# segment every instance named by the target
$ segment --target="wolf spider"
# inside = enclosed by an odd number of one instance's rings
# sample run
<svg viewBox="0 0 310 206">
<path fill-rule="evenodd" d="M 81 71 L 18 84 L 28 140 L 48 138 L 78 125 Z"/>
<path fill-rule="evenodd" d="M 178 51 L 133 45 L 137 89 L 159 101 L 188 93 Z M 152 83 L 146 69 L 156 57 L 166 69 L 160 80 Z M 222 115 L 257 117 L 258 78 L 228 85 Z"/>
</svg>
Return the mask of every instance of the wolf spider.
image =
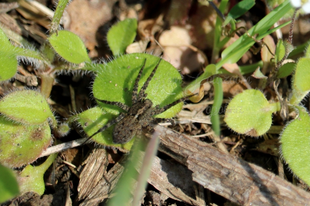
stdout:
<svg viewBox="0 0 310 206">
<path fill-rule="evenodd" d="M 97 134 L 105 130 L 111 126 L 111 125 L 116 124 L 113 133 L 113 143 L 118 144 L 123 144 L 131 140 L 136 134 L 140 135 L 142 133 L 142 129 L 146 129 L 151 132 L 153 129 L 151 125 L 155 123 L 155 118 L 152 116 L 162 113 L 173 106 L 185 100 L 187 97 L 182 98 L 171 103 L 161 108 L 160 109 L 159 105 L 152 107 L 153 104 L 151 100 L 146 99 L 147 95 L 145 92 L 157 69 L 162 59 L 159 60 L 159 61 L 146 81 L 143 85 L 139 93 L 138 92 L 138 83 L 141 77 L 142 72 L 145 66 L 146 60 L 145 58 L 143 65 L 140 70 L 136 79 L 135 82 L 132 93 L 132 106 L 130 107 L 120 102 L 118 102 L 96 99 L 103 103 L 117 106 L 126 112 L 121 114 L 113 120 L 112 120 L 105 125 L 87 139 L 88 140 Z"/>
</svg>

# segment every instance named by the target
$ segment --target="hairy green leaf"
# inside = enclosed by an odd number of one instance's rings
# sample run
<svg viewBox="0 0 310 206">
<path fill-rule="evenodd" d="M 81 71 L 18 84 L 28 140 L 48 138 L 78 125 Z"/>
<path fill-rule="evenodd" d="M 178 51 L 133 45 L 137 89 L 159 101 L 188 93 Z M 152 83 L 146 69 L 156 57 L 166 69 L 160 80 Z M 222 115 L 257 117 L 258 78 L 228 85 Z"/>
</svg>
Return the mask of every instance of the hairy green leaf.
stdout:
<svg viewBox="0 0 310 206">
<path fill-rule="evenodd" d="M 116 118 L 118 111 L 114 111 L 116 112 L 115 114 L 111 114 L 104 111 L 98 107 L 94 107 L 94 108 L 89 109 L 77 115 L 77 121 L 81 126 L 87 134 L 89 136 L 90 136 L 96 132 L 102 127 L 110 121 Z M 135 139 L 133 139 L 125 144 L 121 145 L 121 144 L 113 144 L 112 133 L 115 125 L 112 125 L 111 127 L 104 131 L 96 135 L 92 138 L 92 140 L 99 144 L 106 146 L 111 146 L 122 149 L 128 151 L 129 151 L 133 144 L 134 140 Z"/>
<path fill-rule="evenodd" d="M 0 111 L 3 115 L 12 120 L 18 122 L 25 124 L 41 124 L 45 122 L 50 117 L 55 127 L 56 121 L 50 108 L 44 97 L 40 93 L 36 91 L 30 90 L 19 90 L 11 93 L 7 95 L 0 100 Z"/>
<path fill-rule="evenodd" d="M 32 125 L 28 126 L 17 124 L 5 119 L 3 116 L 0 116 L 0 162 L 7 166 L 12 167 L 20 167 L 27 164 L 31 163 L 37 159 L 40 155 L 50 144 L 52 139 L 51 136 L 51 131 L 48 122 L 38 125 Z"/>
<path fill-rule="evenodd" d="M 78 64 L 84 62 L 89 62 L 91 61 L 89 57 L 88 56 L 85 46 L 81 39 L 75 34 L 69 31 L 62 30 L 57 32 L 53 34 L 48 38 L 50 43 L 56 52 L 63 58 L 67 61 L 73 63 Z"/>
<path fill-rule="evenodd" d="M 114 101 L 121 102 L 131 107 L 132 90 L 139 71 L 142 66 L 145 58 L 147 60 L 139 84 L 138 90 L 140 90 L 144 83 L 155 67 L 159 60 L 159 58 L 148 54 L 131 54 L 127 55 L 124 55 L 102 66 L 101 71 L 99 71 L 93 85 L 93 94 L 95 98 L 103 100 Z M 157 70 L 146 91 L 147 95 L 147 99 L 150 99 L 153 103 L 153 107 L 159 105 L 162 107 L 183 97 L 181 83 L 182 79 L 178 71 L 169 63 L 163 60 L 162 60 Z M 176 115 L 182 109 L 182 103 L 180 103 L 161 114 L 156 116 L 159 118 L 170 118 Z M 104 103 L 98 102 L 100 106 Z M 119 109 L 117 110 L 120 112 L 123 110 Z"/>
<path fill-rule="evenodd" d="M 58 154 L 56 153 L 51 155 L 50 155 L 45 162 L 38 166 L 27 165 L 19 175 L 18 180 L 19 180 L 20 188 L 21 193 L 23 194 L 27 192 L 34 192 L 42 196 L 45 190 L 44 174 L 46 171 L 54 161 L 56 158 Z"/>
<path fill-rule="evenodd" d="M 13 77 L 15 74 L 17 70 L 17 66 L 18 64 L 16 56 L 16 52 L 14 50 L 15 47 L 11 44 L 9 40 L 4 33 L 0 27 L 0 41 L 1 45 L 0 50 L 0 81 L 4 81 L 9 79 Z"/>
<path fill-rule="evenodd" d="M 129 18 L 122 21 L 117 23 L 117 24 L 112 26 L 112 27 L 108 32 L 107 37 L 107 41 L 110 48 L 114 56 L 124 54 L 126 50 L 127 46 L 128 46 L 132 43 L 135 38 L 137 30 L 137 20 L 135 19 Z"/>
<path fill-rule="evenodd" d="M 281 135 L 281 149 L 282 155 L 286 162 L 292 170 L 298 177 L 304 181 L 310 186 L 310 158 L 309 160 L 310 154 L 310 129 L 309 131 L 310 119 L 309 114 L 306 109 L 300 106 L 296 106 L 299 113 L 298 117 L 294 120 L 289 123 L 283 131 Z"/>
<path fill-rule="evenodd" d="M 262 135 L 266 133 L 269 129 L 271 125 L 272 121 L 272 113 L 279 110 L 279 103 L 270 104 L 265 97 L 262 92 L 258 90 L 250 89 L 251 90 L 246 90 L 241 93 L 236 95 L 231 101 L 228 106 L 226 110 L 224 122 L 225 121 L 229 127 L 238 133 L 245 134 L 250 136 L 257 137 Z"/>
<path fill-rule="evenodd" d="M 295 105 L 299 104 L 302 99 L 307 95 L 310 90 L 310 80 L 309 82 L 310 76 L 309 68 L 310 62 L 310 58 L 300 58 L 297 64 L 294 76 L 293 77 L 293 86 L 292 84 L 293 90 L 292 92 L 293 94 L 290 100 L 291 105 L 292 104 Z"/>
</svg>

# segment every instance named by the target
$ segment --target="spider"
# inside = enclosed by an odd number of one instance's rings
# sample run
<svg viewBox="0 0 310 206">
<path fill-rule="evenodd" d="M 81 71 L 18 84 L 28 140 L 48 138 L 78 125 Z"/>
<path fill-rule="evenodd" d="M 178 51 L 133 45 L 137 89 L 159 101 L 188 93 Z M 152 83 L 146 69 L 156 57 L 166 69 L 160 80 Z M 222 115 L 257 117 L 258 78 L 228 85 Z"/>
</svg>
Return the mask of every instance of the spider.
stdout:
<svg viewBox="0 0 310 206">
<path fill-rule="evenodd" d="M 123 144 L 129 141 L 136 135 L 141 135 L 143 129 L 147 129 L 148 131 L 152 131 L 152 127 L 151 125 L 155 123 L 155 119 L 153 116 L 157 115 L 163 112 L 177 104 L 185 100 L 187 97 L 182 98 L 171 103 L 161 108 L 159 105 L 152 107 L 153 104 L 151 100 L 146 99 L 147 95 L 145 92 L 157 69 L 162 59 L 159 60 L 152 72 L 138 93 L 138 83 L 146 63 L 146 59 L 144 59 L 144 62 L 139 72 L 134 85 L 132 93 L 132 106 L 130 107 L 120 102 L 109 101 L 97 99 L 99 101 L 106 104 L 115 105 L 126 112 L 122 113 L 117 117 L 109 122 L 89 137 L 86 141 L 87 141 L 97 134 L 104 131 L 114 124 L 116 124 L 112 134 L 113 139 L 113 143 L 118 144 Z"/>
</svg>

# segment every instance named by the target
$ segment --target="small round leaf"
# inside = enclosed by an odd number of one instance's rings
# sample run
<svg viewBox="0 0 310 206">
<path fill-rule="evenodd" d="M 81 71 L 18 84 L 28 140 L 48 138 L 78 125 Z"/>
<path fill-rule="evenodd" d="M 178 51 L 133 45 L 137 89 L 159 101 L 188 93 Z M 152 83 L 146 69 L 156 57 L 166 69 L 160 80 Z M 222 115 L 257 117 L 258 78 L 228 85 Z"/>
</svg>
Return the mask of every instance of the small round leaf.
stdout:
<svg viewBox="0 0 310 206">
<path fill-rule="evenodd" d="M 63 58 L 69 62 L 77 64 L 84 62 L 89 62 L 91 61 L 88 55 L 84 44 L 80 38 L 75 34 L 71 32 L 63 30 L 57 32 L 53 34 L 49 37 L 49 41 L 52 46 L 57 53 Z"/>
<path fill-rule="evenodd" d="M 265 97 L 262 92 L 258 90 L 250 89 L 251 90 L 246 90 L 241 93 L 236 95 L 231 101 L 228 106 L 226 110 L 224 122 L 225 121 L 229 127 L 238 133 L 245 134 L 251 136 L 257 137 L 262 135 L 266 133 L 269 129 L 271 125 L 272 121 L 272 113 L 280 109 L 278 104 L 270 104 Z"/>
</svg>

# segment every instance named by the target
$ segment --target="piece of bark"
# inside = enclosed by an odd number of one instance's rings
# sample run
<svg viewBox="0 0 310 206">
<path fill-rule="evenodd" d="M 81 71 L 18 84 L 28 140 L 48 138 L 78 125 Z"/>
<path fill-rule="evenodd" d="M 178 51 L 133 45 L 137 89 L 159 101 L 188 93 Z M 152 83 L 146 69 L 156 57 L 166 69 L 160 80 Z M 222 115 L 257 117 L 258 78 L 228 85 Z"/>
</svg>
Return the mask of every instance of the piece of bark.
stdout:
<svg viewBox="0 0 310 206">
<path fill-rule="evenodd" d="M 176 160 L 185 165 L 193 172 L 192 175 L 193 180 L 208 189 L 232 201 L 241 205 L 295 205 L 310 205 L 310 194 L 260 167 L 233 156 L 224 153 L 213 147 L 208 144 L 204 143 L 161 126 L 156 126 L 154 129 L 158 132 L 161 140 L 159 150 L 172 157 Z"/>
<path fill-rule="evenodd" d="M 95 148 L 85 161 L 83 162 L 83 166 L 85 163 L 85 166 L 82 171 L 80 175 L 80 179 L 78 187 L 78 200 L 80 200 L 84 199 L 89 195 L 106 173 L 106 170 L 108 162 L 107 157 L 107 153 L 105 149 L 99 148 Z"/>
<path fill-rule="evenodd" d="M 148 183 L 153 185 L 157 189 L 168 197 L 172 199 L 185 202 L 192 205 L 201 205 L 199 201 L 195 200 L 194 187 L 195 184 L 190 177 L 191 173 L 185 166 L 178 164 L 180 165 L 175 166 L 176 162 L 174 162 L 163 160 L 157 157 L 155 157 L 150 174 L 148 181 Z M 124 169 L 123 165 L 127 158 L 123 158 L 120 162 L 116 163 L 108 173 L 104 174 L 98 183 L 94 184 L 90 183 L 96 180 L 88 179 L 84 182 L 89 184 L 79 184 L 79 190 L 84 191 L 83 194 L 79 194 L 80 200 L 84 198 L 86 199 L 79 205 L 85 206 L 98 204 L 111 196 L 111 192 L 114 188 Z M 101 157 L 97 155 L 91 155 L 96 156 L 97 160 L 91 158 L 90 167 L 94 167 L 97 168 L 95 171 L 92 171 L 93 174 L 85 173 L 85 175 L 100 177 L 97 174 L 103 175 L 99 171 L 96 165 L 91 163 L 92 162 L 96 162 L 104 168 L 106 167 L 98 160 Z M 93 191 L 89 191 L 90 187 Z M 98 152 L 93 153 L 98 155 Z M 141 156 L 145 156 L 142 153 Z M 85 176 L 82 173 L 81 176 Z"/>
<path fill-rule="evenodd" d="M 173 161 L 173 162 L 165 160 L 155 157 L 150 174 L 148 181 L 148 183 L 154 186 L 158 190 L 170 198 L 176 200 L 187 203 L 191 205 L 197 205 L 197 206 L 201 205 L 201 202 L 196 200 L 194 190 L 195 183 L 191 180 L 191 172 L 184 166 Z"/>
<path fill-rule="evenodd" d="M 98 183 L 83 201 L 78 205 L 83 206 L 90 206 L 97 205 L 102 202 L 109 197 L 110 194 L 113 189 L 118 181 L 124 169 L 123 164 L 126 158 L 123 158 L 111 168 L 108 173 L 105 174 Z M 103 166 L 105 170 L 107 168 Z"/>
</svg>

